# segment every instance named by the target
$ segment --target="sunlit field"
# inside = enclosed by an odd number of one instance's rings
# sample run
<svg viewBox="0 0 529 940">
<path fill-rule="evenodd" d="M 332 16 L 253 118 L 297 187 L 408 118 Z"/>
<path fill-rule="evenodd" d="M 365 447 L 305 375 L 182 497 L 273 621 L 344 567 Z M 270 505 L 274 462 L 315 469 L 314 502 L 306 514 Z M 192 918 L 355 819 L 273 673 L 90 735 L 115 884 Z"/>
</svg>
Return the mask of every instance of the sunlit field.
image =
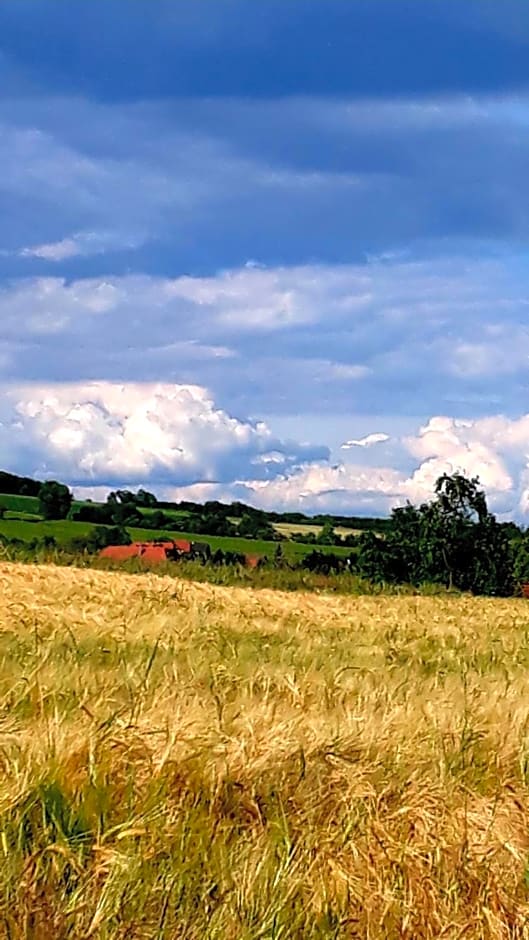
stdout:
<svg viewBox="0 0 529 940">
<path fill-rule="evenodd" d="M 449 597 L 344 597 L 224 588 L 156 576 L 7 564 L 0 565 L 1 741 L 0 818 L 0 936 L 8 938 L 217 938 L 221 940 L 285 940 L 289 938 L 529 938 L 529 602 Z"/>
</svg>

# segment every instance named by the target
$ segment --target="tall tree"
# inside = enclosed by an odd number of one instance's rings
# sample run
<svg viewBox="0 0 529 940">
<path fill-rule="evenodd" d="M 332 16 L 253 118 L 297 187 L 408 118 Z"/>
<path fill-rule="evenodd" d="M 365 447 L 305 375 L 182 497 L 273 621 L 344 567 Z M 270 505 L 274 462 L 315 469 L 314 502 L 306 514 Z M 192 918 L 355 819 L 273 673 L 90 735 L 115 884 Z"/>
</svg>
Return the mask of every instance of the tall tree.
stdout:
<svg viewBox="0 0 529 940">
<path fill-rule="evenodd" d="M 375 581 L 406 582 L 417 585 L 426 582 L 442 584 L 447 587 L 489 595 L 507 595 L 513 591 L 513 560 L 509 533 L 488 510 L 485 496 L 476 478 L 470 479 L 459 473 L 441 475 L 436 484 L 434 500 L 416 507 L 410 504 L 393 511 L 387 533 L 383 540 L 365 532 L 359 539 L 358 569 L 367 577 Z M 519 567 L 523 565 L 520 554 Z"/>
<path fill-rule="evenodd" d="M 38 497 L 39 501 L 39 512 L 45 520 L 59 520 L 67 517 L 71 507 L 73 497 L 67 486 L 56 481 L 47 481 L 40 486 Z"/>
<path fill-rule="evenodd" d="M 157 505 L 157 500 L 155 495 L 145 490 L 140 488 L 137 492 L 135 497 L 135 501 L 138 506 L 147 507 L 151 508 Z"/>
</svg>

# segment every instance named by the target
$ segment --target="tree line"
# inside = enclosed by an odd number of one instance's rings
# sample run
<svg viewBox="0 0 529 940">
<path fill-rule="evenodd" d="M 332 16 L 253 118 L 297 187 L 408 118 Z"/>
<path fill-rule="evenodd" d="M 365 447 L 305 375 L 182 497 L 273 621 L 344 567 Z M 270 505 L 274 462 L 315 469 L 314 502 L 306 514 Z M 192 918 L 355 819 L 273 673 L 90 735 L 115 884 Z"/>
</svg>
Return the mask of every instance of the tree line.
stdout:
<svg viewBox="0 0 529 940">
<path fill-rule="evenodd" d="M 484 595 L 507 596 L 517 592 L 521 584 L 529 580 L 529 535 L 513 523 L 500 523 L 488 508 L 485 493 L 480 487 L 478 478 L 470 479 L 459 473 L 441 475 L 435 485 L 435 496 L 431 501 L 415 506 L 409 503 L 392 511 L 389 529 L 383 538 L 372 533 L 364 533 L 359 537 L 357 571 L 369 581 L 392 584 L 406 583 L 416 585 L 428 583 Z"/>
<path fill-rule="evenodd" d="M 125 489 L 119 489 L 110 494 L 106 501 L 125 506 L 122 514 L 128 513 L 131 524 L 151 528 L 175 528 L 175 510 L 191 520 L 192 530 L 185 524 L 188 531 L 207 532 L 212 534 L 232 536 L 241 533 L 241 525 L 245 537 L 278 540 L 274 524 L 281 523 L 321 526 L 325 531 L 323 541 L 314 534 L 308 534 L 308 540 L 321 544 L 340 544 L 340 537 L 334 534 L 329 542 L 329 532 L 339 526 L 358 530 L 384 532 L 389 523 L 388 519 L 340 515 L 320 514 L 312 517 L 300 512 L 277 512 L 260 510 L 239 501 L 228 503 L 212 500 L 202 504 L 186 500 L 173 502 L 160 500 L 152 493 L 140 488 L 136 493 Z M 83 519 L 79 515 L 81 507 L 73 505 L 73 498 L 66 486 L 53 480 L 45 482 L 0 470 L 0 503 L 2 494 L 38 497 L 44 485 L 47 499 L 43 502 L 41 514 L 47 518 L 70 518 L 102 524 L 111 524 L 109 508 L 104 503 L 102 513 L 99 504 L 86 501 L 82 508 Z M 302 535 L 297 540 L 308 541 Z M 134 508 L 144 511 L 133 513 Z"/>
<path fill-rule="evenodd" d="M 336 537 L 329 517 L 325 521 L 313 551 L 297 565 L 322 574 L 349 572 L 376 584 L 436 585 L 477 594 L 508 596 L 518 592 L 522 584 L 529 583 L 529 532 L 511 522 L 499 522 L 489 508 L 478 478 L 469 478 L 459 473 L 443 474 L 437 481 L 433 499 L 415 506 L 409 503 L 393 510 L 382 531 L 364 531 L 350 540 L 351 551 L 347 558 L 318 550 L 318 545 L 332 546 Z M 98 528 L 78 542 L 77 549 L 96 551 L 108 544 L 122 544 L 130 540 L 126 526 L 156 527 L 177 529 L 179 521 L 161 510 L 154 496 L 141 489 L 134 494 L 122 489 L 110 493 L 105 504 L 86 503 L 74 509 L 70 489 L 56 480 L 38 484 L 39 511 L 45 520 L 70 518 L 97 523 Z M 267 538 L 270 514 L 237 504 L 239 522 L 237 526 L 227 517 L 232 507 L 212 501 L 201 506 L 191 529 L 191 515 L 182 519 L 181 524 L 186 530 L 209 535 L 225 535 Z M 286 559 L 279 543 L 270 562 L 277 566 L 293 567 L 294 563 Z M 3 484 L 15 487 L 17 477 Z M 19 485 L 29 488 L 27 479 Z M 221 564 L 220 554 L 215 561 Z"/>
</svg>

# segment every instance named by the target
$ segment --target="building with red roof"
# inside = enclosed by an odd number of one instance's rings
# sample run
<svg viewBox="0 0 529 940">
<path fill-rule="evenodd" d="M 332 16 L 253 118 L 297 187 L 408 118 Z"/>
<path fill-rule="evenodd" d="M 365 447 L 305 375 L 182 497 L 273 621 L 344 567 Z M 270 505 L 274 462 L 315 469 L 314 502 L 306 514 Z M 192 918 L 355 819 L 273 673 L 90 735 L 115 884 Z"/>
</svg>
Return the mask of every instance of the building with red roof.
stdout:
<svg viewBox="0 0 529 940">
<path fill-rule="evenodd" d="M 145 562 L 159 563 L 171 559 L 176 559 L 182 555 L 189 554 L 191 550 L 191 543 L 187 540 L 161 540 L 148 542 L 134 542 L 128 545 L 112 546 L 107 546 L 99 552 L 100 557 L 107 558 L 118 561 L 126 560 L 132 558 L 138 558 Z"/>
</svg>

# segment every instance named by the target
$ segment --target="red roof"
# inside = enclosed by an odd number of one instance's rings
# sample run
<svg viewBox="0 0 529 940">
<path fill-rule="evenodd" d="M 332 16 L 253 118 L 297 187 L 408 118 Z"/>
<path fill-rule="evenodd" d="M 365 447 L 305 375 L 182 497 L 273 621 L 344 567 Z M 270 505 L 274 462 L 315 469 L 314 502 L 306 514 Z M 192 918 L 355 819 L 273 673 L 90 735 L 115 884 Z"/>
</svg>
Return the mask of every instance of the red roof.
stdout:
<svg viewBox="0 0 529 940">
<path fill-rule="evenodd" d="M 108 546 L 100 551 L 100 557 L 104 557 L 119 561 L 134 557 L 138 557 L 145 561 L 154 562 L 161 562 L 167 560 L 167 553 L 176 550 L 183 553 L 188 553 L 191 549 L 191 543 L 186 540 L 161 540 L 149 542 L 134 542 L 129 545 L 124 546 Z"/>
<path fill-rule="evenodd" d="M 190 541 L 186 540 L 176 540 L 170 544 L 172 548 L 173 546 L 180 551 L 185 553 L 191 551 L 191 545 Z"/>
<path fill-rule="evenodd" d="M 112 546 L 106 547 L 99 552 L 100 556 L 110 558 L 116 560 L 123 560 L 129 558 L 138 556 L 138 546 L 134 543 L 130 545 Z"/>
<path fill-rule="evenodd" d="M 163 540 L 147 542 L 134 542 L 130 545 L 114 546 L 108 546 L 100 551 L 100 556 L 117 561 L 137 557 L 146 562 L 158 563 L 165 562 L 170 557 L 170 553 L 176 551 L 185 554 L 191 552 L 191 543 L 187 540 Z M 261 555 L 245 555 L 245 561 L 248 567 L 257 568 L 261 560 Z"/>
</svg>

